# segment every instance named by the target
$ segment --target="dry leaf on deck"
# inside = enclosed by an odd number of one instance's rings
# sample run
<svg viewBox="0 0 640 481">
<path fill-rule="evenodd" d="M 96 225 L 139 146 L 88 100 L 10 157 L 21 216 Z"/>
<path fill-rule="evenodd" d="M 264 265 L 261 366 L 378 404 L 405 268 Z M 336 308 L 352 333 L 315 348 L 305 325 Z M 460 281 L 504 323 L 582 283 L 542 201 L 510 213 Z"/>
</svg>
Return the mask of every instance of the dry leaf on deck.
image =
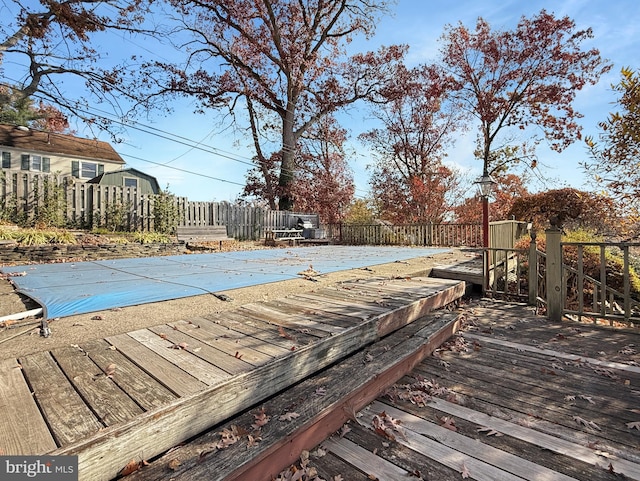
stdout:
<svg viewBox="0 0 640 481">
<path fill-rule="evenodd" d="M 251 427 L 255 429 L 255 430 L 259 430 L 262 426 L 266 425 L 270 420 L 270 417 L 266 414 L 264 409 L 261 409 L 258 414 L 254 414 L 254 422 Z"/>
<path fill-rule="evenodd" d="M 444 416 L 446 417 L 441 417 L 441 426 L 454 432 L 458 431 L 456 425 L 455 427 L 455 422 L 453 418 Z"/>
<path fill-rule="evenodd" d="M 487 427 L 482 427 L 477 429 L 478 432 L 483 432 L 488 436 L 493 436 L 491 435 L 498 437 L 503 436 L 503 434 L 491 428 Z"/>
<path fill-rule="evenodd" d="M 463 479 L 466 479 L 470 477 L 470 474 L 468 469 L 465 463 L 463 463 L 461 467 L 461 471 L 460 472 Z"/>
<path fill-rule="evenodd" d="M 126 465 L 119 473 L 120 476 L 126 476 L 131 474 L 136 471 L 140 468 L 140 463 L 134 459 L 133 459 Z"/>
<path fill-rule="evenodd" d="M 116 365 L 115 363 L 111 363 L 105 368 L 104 372 L 106 376 L 112 378 L 115 373 L 116 369 Z"/>
<path fill-rule="evenodd" d="M 640 430 L 640 421 L 635 421 L 637 422 L 632 422 L 626 423 L 626 426 L 630 429 L 636 429 Z"/>
<path fill-rule="evenodd" d="M 300 416 L 298 413 L 294 412 L 288 412 L 284 414 L 280 416 L 279 415 L 279 420 L 282 421 L 290 421 Z"/>
</svg>

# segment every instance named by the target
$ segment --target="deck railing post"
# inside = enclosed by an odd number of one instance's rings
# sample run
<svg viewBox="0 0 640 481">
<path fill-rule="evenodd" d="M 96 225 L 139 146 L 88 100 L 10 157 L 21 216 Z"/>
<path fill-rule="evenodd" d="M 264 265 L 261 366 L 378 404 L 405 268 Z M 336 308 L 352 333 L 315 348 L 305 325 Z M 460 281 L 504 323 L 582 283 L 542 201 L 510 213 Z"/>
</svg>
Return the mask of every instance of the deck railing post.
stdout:
<svg viewBox="0 0 640 481">
<path fill-rule="evenodd" d="M 530 234 L 531 238 L 529 247 L 528 262 L 529 267 L 528 274 L 528 305 L 536 305 L 538 296 L 538 266 L 537 255 L 536 232 L 532 227 Z"/>
<path fill-rule="evenodd" d="M 561 238 L 562 230 L 556 227 L 551 227 L 545 231 L 546 235 L 546 273 L 547 295 L 547 315 L 550 320 L 555 321 L 560 321 L 562 317 L 563 306 L 564 306 L 562 279 L 562 259 Z"/>
</svg>

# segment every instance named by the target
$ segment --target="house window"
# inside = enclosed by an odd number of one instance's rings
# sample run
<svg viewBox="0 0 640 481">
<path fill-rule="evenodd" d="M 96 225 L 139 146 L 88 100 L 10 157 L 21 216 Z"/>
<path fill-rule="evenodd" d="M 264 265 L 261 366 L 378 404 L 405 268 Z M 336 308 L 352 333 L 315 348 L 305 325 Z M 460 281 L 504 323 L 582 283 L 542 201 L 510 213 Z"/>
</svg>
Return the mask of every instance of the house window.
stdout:
<svg viewBox="0 0 640 481">
<path fill-rule="evenodd" d="M 124 183 L 124 187 L 128 187 L 137 188 L 138 186 L 138 180 L 137 178 L 125 177 L 123 179 Z"/>
<path fill-rule="evenodd" d="M 50 172 L 50 158 L 37 155 L 22 154 L 21 159 L 21 170 L 25 170 L 41 172 Z M 2 162 L 3 168 L 9 168 L 11 163 L 10 153 L 3 152 Z M 5 167 L 5 154 L 7 154 L 7 158 L 6 162 L 9 167 Z"/>
<path fill-rule="evenodd" d="M 9 152 L 2 152 L 2 168 L 5 169 L 10 169 L 11 167 L 11 153 Z"/>
<path fill-rule="evenodd" d="M 79 178 L 86 178 L 91 179 L 95 177 L 104 173 L 104 164 L 99 164 L 90 162 L 78 161 L 72 161 L 72 176 Z"/>
</svg>

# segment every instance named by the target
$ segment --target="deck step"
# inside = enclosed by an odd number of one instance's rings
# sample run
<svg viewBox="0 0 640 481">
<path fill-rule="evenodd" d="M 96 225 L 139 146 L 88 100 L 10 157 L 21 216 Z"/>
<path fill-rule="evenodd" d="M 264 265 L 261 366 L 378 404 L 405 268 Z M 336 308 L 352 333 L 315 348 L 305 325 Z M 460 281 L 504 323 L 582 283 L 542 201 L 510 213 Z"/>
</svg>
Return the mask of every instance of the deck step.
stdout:
<svg viewBox="0 0 640 481">
<path fill-rule="evenodd" d="M 178 447 L 130 476 L 130 481 L 147 481 L 162 479 L 170 473 L 172 480 L 238 480 L 267 481 L 275 478 L 281 470 L 296 462 L 302 451 L 315 446 L 353 417 L 363 407 L 412 369 L 458 329 L 459 321 L 456 312 L 440 311 L 425 316 L 367 347 L 356 352 L 346 359 L 228 421 L 185 445 Z M 224 448 L 220 433 L 237 433 L 233 443 Z M 263 426 L 257 426 L 259 418 L 266 421 Z"/>
<path fill-rule="evenodd" d="M 114 478 L 130 460 L 149 459 L 201 433 L 433 311 L 458 299 L 464 294 L 464 282 L 423 277 L 406 279 L 380 278 L 347 282 L 286 298 L 282 301 L 258 302 L 229 311 L 152 327 L 52 351 L 43 359 L 27 356 L 2 365 L 0 378 L 11 380 L 11 389 L 0 388 L 0 406 L 20 406 L 27 398 L 34 414 L 32 421 L 42 443 L 21 442 L 22 416 L 0 415 L 0 447 L 5 454 L 35 455 L 40 454 L 79 455 L 79 480 L 103 481 Z M 74 423 L 83 427 L 79 432 L 69 431 L 69 416 L 50 386 L 44 389 L 47 371 L 59 381 L 54 389 L 70 394 L 65 399 L 73 404 Z"/>
</svg>

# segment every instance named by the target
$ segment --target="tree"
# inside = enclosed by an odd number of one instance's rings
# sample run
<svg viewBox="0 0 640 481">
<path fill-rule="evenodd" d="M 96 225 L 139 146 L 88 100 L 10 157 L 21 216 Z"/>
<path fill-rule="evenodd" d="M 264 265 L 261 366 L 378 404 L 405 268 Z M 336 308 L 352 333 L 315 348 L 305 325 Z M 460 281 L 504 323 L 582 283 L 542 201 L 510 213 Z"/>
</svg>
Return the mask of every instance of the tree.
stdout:
<svg viewBox="0 0 640 481">
<path fill-rule="evenodd" d="M 521 197 L 515 200 L 508 214 L 518 219 L 532 222 L 537 231 L 546 229 L 552 219 L 568 229 L 582 228 L 603 234 L 610 233 L 615 229 L 617 216 L 615 206 L 610 198 L 571 188 L 565 188 L 542 192 Z"/>
<path fill-rule="evenodd" d="M 0 86 L 0 123 L 15 125 L 21 125 L 36 129 L 50 132 L 65 133 L 69 133 L 69 125 L 67 117 L 59 110 L 54 106 L 46 104 L 42 101 L 35 105 L 32 99 L 28 97 L 22 97 L 21 93 L 16 93 L 12 88 Z"/>
<path fill-rule="evenodd" d="M 492 193 L 494 200 L 491 204 L 489 211 L 489 221 L 499 221 L 509 219 L 513 214 L 511 211 L 512 207 L 518 200 L 529 196 L 522 177 L 512 174 L 499 173 L 495 175 L 496 185 Z M 454 207 L 454 214 L 456 222 L 470 224 L 482 224 L 482 213 L 481 198 L 477 194 L 476 196 L 464 199 L 462 203 Z M 519 216 L 518 220 L 523 220 Z"/>
<path fill-rule="evenodd" d="M 530 125 L 541 129 L 552 150 L 561 151 L 581 136 L 581 128 L 577 121 L 581 116 L 572 106 L 576 93 L 588 84 L 595 84 L 610 67 L 601 57 L 597 49 L 581 50 L 581 44 L 593 37 L 591 29 L 576 30 L 574 22 L 567 17 L 557 18 L 542 9 L 539 14 L 529 18 L 522 17 L 514 31 L 492 31 L 488 23 L 479 17 L 474 32 L 461 25 L 447 26 L 442 37 L 442 63 L 457 84 L 457 96 L 463 106 L 479 123 L 478 156 L 483 162 L 483 175 L 493 173 L 492 152 L 508 145 L 513 140 L 504 138 L 511 128 L 526 130 Z M 536 132 L 530 132 L 528 154 L 538 140 Z"/>
<path fill-rule="evenodd" d="M 130 96 L 130 90 L 117 83 L 112 73 L 96 68 L 96 62 L 104 56 L 91 46 L 89 42 L 91 36 L 110 29 L 135 31 L 132 22 L 140 20 L 139 0 L 130 1 L 120 0 L 50 0 L 38 2 L 19 0 L 3 1 L 2 16 L 3 20 L 0 24 L 0 71 L 5 79 L 0 86 L 4 91 L 0 94 L 0 104 L 5 104 L 10 100 L 14 105 L 36 96 L 48 104 L 54 105 L 65 113 L 87 118 L 86 101 L 63 89 L 63 78 L 73 77 L 84 80 L 86 89 L 97 101 L 107 101 L 116 108 L 122 99 Z M 11 79 L 7 74 L 7 65 L 11 66 Z M 11 93 L 11 98 L 4 97 L 7 93 Z"/>
<path fill-rule="evenodd" d="M 375 154 L 371 183 L 373 194 L 380 204 L 384 219 L 395 223 L 420 222 L 441 222 L 449 210 L 450 198 L 458 186 L 456 172 L 443 165 L 447 147 L 453 143 L 453 136 L 460 127 L 461 116 L 459 108 L 447 101 L 448 83 L 436 66 L 423 65 L 413 69 L 399 68 L 394 84 L 383 93 L 388 102 L 375 106 L 372 114 L 382 123 L 382 127 L 371 130 L 360 135 L 361 140 L 372 147 Z"/>
<path fill-rule="evenodd" d="M 608 119 L 599 123 L 600 134 L 597 139 L 590 137 L 585 138 L 592 159 L 583 163 L 584 170 L 593 176 L 594 183 L 600 187 L 604 187 L 611 196 L 624 207 L 633 211 L 637 216 L 640 209 L 640 169 L 638 169 L 638 160 L 640 156 L 640 74 L 628 68 L 622 68 L 620 83 L 612 85 L 612 90 L 620 95 L 617 104 L 619 111 L 609 114 Z"/>
<path fill-rule="evenodd" d="M 344 208 L 349 205 L 355 190 L 352 173 L 348 167 L 344 150 L 344 144 L 346 140 L 346 131 L 338 126 L 336 121 L 331 117 L 325 117 L 318 122 L 305 137 L 301 144 L 300 165 L 292 192 L 297 209 L 306 212 L 314 212 L 319 214 L 323 223 L 333 224 L 338 223 L 345 217 Z"/>
<path fill-rule="evenodd" d="M 347 58 L 345 45 L 357 34 L 371 35 L 377 16 L 387 9 L 384 1 L 356 0 L 293 1 L 281 0 L 213 0 L 206 2 L 194 0 L 169 0 L 182 20 L 181 34 L 189 36 L 182 48 L 189 52 L 185 67 L 161 62 L 148 64 L 140 84 L 149 88 L 150 96 L 171 94 L 196 98 L 200 109 L 228 107 L 233 114 L 240 115 L 240 107 L 244 107 L 258 163 L 264 176 L 276 170 L 278 179 L 277 190 L 268 179 L 265 183 L 270 195 L 277 195 L 279 209 L 291 209 L 294 201 L 293 190 L 298 166 L 300 138 L 320 119 L 360 100 L 378 100 L 377 94 L 385 85 L 405 49 L 400 47 L 386 47 L 375 53 L 356 54 Z M 271 156 L 279 151 L 279 163 Z"/>
</svg>

